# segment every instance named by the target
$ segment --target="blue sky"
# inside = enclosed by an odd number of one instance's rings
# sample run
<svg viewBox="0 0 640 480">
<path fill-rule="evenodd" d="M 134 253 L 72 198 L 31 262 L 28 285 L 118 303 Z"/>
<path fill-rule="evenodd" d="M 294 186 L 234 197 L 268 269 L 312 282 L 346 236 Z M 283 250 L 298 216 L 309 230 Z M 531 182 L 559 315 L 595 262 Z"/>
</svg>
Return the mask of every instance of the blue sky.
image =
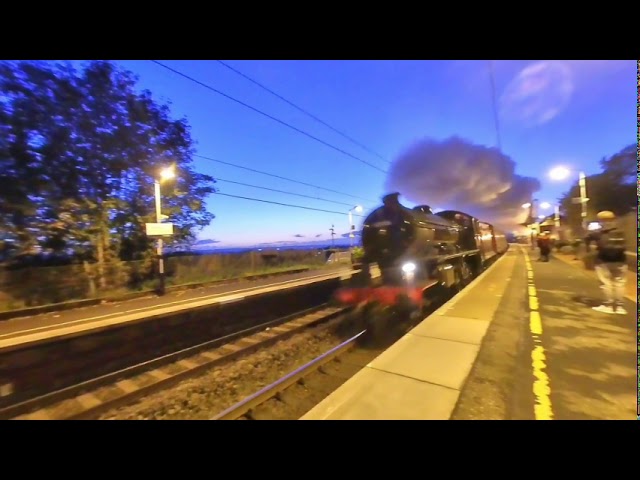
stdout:
<svg viewBox="0 0 640 480">
<path fill-rule="evenodd" d="M 496 146 L 496 135 L 488 61 L 236 61 L 226 62 L 393 162 L 415 142 L 426 137 L 440 141 L 455 135 L 479 145 Z M 558 163 L 589 174 L 599 172 L 599 160 L 634 142 L 636 126 L 636 61 L 539 61 L 493 61 L 503 153 L 516 161 L 516 175 L 537 177 L 543 186 L 535 197 L 553 203 L 570 185 L 548 181 L 547 171 Z M 187 116 L 200 154 L 362 197 L 358 200 L 253 173 L 217 163 L 196 159 L 197 170 L 224 179 L 325 198 L 337 202 L 373 208 L 385 192 L 386 175 L 277 123 L 146 60 L 116 62 L 140 77 L 139 87 L 150 89 L 158 100 L 170 101 L 174 117 Z M 216 216 L 212 224 L 200 233 L 198 238 L 219 240 L 221 246 L 235 246 L 300 239 L 330 238 L 329 229 L 333 223 L 338 234 L 348 232 L 348 206 L 255 189 L 221 181 L 216 186 L 224 193 L 343 212 L 322 213 L 214 195 L 208 199 L 207 206 Z M 164 63 L 385 170 L 389 165 L 213 60 L 169 60 Z"/>
</svg>

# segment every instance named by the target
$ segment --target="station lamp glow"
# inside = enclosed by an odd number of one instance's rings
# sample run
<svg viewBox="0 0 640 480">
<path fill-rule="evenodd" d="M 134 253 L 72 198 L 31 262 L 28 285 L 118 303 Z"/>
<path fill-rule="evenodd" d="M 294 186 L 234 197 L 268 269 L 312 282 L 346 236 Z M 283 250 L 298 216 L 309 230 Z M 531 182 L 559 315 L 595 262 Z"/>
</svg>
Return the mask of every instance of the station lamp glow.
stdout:
<svg viewBox="0 0 640 480">
<path fill-rule="evenodd" d="M 173 167 L 168 167 L 161 170 L 160 175 L 161 180 L 169 180 L 174 178 L 175 176 L 175 172 Z"/>
<path fill-rule="evenodd" d="M 559 166 L 554 168 L 549 172 L 549 175 L 552 180 L 556 180 L 558 181 L 566 179 L 570 174 L 570 170 L 563 166 Z"/>
</svg>

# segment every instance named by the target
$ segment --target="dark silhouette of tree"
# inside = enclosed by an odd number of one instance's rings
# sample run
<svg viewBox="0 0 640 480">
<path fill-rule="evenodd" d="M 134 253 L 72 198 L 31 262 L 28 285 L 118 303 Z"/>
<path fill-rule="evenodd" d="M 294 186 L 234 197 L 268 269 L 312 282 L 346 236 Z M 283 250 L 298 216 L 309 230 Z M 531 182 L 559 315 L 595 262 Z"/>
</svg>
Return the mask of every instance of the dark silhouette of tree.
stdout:
<svg viewBox="0 0 640 480">
<path fill-rule="evenodd" d="M 612 211 L 618 216 L 624 215 L 637 208 L 637 172 L 636 145 L 634 144 L 626 147 L 619 152 L 607 158 L 603 158 L 600 163 L 603 170 L 601 173 L 587 177 L 586 182 L 588 202 L 587 207 L 587 221 L 595 221 L 598 212 L 604 210 Z M 562 212 L 567 218 L 567 222 L 574 232 L 580 231 L 581 219 L 581 208 L 580 203 L 575 203 L 571 200 L 580 196 L 578 181 L 559 200 Z"/>
<path fill-rule="evenodd" d="M 163 167 L 174 165 L 177 179 L 162 185 L 163 212 L 176 227 L 175 242 L 183 243 L 193 240 L 198 229 L 208 225 L 214 217 L 204 206 L 204 198 L 215 191 L 213 178 L 196 172 L 192 166 L 193 142 L 186 119 L 171 119 L 169 107 L 155 101 L 149 91 L 136 92 L 137 77 L 107 61 L 91 61 L 79 72 L 67 64 L 50 65 L 43 62 L 0 62 L 0 250 L 15 255 L 29 254 L 39 250 L 62 253 L 97 264 L 96 277 L 105 286 L 106 266 L 125 260 L 149 258 L 152 242 L 145 235 L 144 222 L 155 222 L 154 181 Z"/>
</svg>

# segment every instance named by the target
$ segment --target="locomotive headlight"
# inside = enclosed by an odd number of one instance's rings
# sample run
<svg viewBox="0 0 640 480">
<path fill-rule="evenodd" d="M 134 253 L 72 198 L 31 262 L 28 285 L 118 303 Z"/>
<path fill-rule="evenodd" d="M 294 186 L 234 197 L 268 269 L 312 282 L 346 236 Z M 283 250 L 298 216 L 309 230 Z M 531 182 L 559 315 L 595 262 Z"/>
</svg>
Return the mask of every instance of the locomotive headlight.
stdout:
<svg viewBox="0 0 640 480">
<path fill-rule="evenodd" d="M 412 273 L 415 271 L 416 267 L 417 266 L 413 263 L 409 262 L 402 265 L 402 271 L 405 273 Z"/>
</svg>

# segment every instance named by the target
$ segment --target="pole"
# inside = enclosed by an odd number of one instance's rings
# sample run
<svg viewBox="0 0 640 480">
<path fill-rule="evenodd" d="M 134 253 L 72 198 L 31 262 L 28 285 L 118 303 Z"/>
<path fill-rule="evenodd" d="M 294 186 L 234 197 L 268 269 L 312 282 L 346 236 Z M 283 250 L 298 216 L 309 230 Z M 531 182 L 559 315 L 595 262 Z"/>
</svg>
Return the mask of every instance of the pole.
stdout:
<svg viewBox="0 0 640 480">
<path fill-rule="evenodd" d="M 531 250 L 535 250 L 535 237 L 534 233 L 538 233 L 535 230 L 536 220 L 534 216 L 535 212 L 534 205 L 537 200 L 536 199 L 532 199 L 530 203 L 530 216 L 533 223 L 532 222 L 531 235 Z"/>
<path fill-rule="evenodd" d="M 587 213 L 587 203 L 588 201 L 586 189 L 586 177 L 584 173 L 580 171 L 579 178 L 580 193 L 581 205 L 582 208 L 581 213 L 582 219 L 581 223 L 582 231 L 582 236 L 586 235 L 587 229 L 586 221 Z"/>
<path fill-rule="evenodd" d="M 348 214 L 349 218 L 349 233 L 350 243 L 350 247 L 353 247 L 353 237 L 354 239 L 353 232 L 354 228 L 353 227 L 353 221 L 352 210 L 349 210 Z"/>
<path fill-rule="evenodd" d="M 161 237 L 157 241 L 157 254 L 158 260 L 159 282 L 159 295 L 164 295 L 165 291 L 165 277 L 163 255 L 163 241 Z M 162 220 L 161 215 L 161 197 L 160 182 L 156 180 L 154 184 L 155 190 L 155 196 L 156 218 L 157 223 L 161 223 Z"/>
</svg>

